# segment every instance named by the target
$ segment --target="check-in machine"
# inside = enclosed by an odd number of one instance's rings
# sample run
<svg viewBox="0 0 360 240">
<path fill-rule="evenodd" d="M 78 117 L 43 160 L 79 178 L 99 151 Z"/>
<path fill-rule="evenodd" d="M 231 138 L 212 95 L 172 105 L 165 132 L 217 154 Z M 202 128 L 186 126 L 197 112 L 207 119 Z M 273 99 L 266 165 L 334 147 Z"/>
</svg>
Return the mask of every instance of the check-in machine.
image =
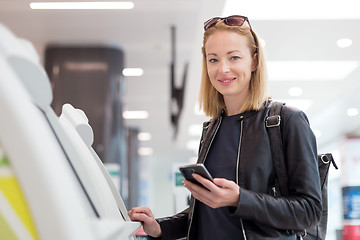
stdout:
<svg viewBox="0 0 360 240">
<path fill-rule="evenodd" d="M 38 56 L 32 45 L 28 42 L 17 38 L 4 26 L 0 24 L 0 239 L 28 239 L 77 240 L 81 239 L 94 240 L 131 239 L 134 234 L 140 227 L 140 223 L 130 221 L 127 215 L 127 211 L 118 192 L 100 159 L 92 148 L 93 134 L 84 112 L 74 108 L 69 104 L 64 105 L 62 114 L 59 118 L 50 107 L 52 99 L 52 92 L 49 80 L 43 68 L 39 63 Z"/>
</svg>

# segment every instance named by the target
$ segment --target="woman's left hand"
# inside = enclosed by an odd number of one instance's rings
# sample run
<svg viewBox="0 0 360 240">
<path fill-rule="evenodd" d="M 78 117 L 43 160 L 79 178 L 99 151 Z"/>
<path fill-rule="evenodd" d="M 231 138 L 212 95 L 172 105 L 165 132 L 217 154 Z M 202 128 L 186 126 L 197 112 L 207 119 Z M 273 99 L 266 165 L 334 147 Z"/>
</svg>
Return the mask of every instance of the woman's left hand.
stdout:
<svg viewBox="0 0 360 240">
<path fill-rule="evenodd" d="M 233 206 L 237 208 L 240 197 L 240 188 L 235 182 L 222 178 L 214 178 L 212 183 L 210 180 L 206 179 L 201 176 L 197 174 L 193 174 L 193 177 L 200 183 L 205 187 L 203 187 L 198 185 L 191 182 L 187 180 L 184 180 L 184 185 L 191 193 L 193 197 L 207 205 L 212 208 L 216 208 L 228 206 Z"/>
</svg>

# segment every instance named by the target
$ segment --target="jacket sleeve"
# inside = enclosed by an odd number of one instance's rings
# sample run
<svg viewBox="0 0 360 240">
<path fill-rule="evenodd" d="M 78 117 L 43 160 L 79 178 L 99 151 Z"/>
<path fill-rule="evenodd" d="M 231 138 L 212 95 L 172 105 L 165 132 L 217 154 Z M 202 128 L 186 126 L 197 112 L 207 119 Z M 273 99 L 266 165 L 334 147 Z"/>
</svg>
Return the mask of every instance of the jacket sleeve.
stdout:
<svg viewBox="0 0 360 240">
<path fill-rule="evenodd" d="M 303 230 L 319 222 L 322 209 L 322 201 L 317 159 L 317 149 L 315 137 L 310 128 L 307 117 L 303 112 L 296 110 L 290 110 L 285 106 L 282 112 L 282 119 L 284 119 L 282 127 L 282 138 L 287 168 L 289 195 L 278 197 L 262 193 L 258 193 L 242 188 L 240 190 L 240 198 L 238 206 L 233 213 L 241 218 L 257 222 L 277 229 L 292 230 Z"/>
<path fill-rule="evenodd" d="M 190 209 L 191 208 L 188 208 L 183 211 L 173 216 L 169 217 L 160 218 L 156 219 L 160 225 L 162 232 L 162 236 L 158 238 L 154 238 L 149 236 L 149 239 L 159 239 L 163 240 L 170 239 L 177 239 L 186 237 L 187 231 L 187 224 L 188 216 Z"/>
</svg>

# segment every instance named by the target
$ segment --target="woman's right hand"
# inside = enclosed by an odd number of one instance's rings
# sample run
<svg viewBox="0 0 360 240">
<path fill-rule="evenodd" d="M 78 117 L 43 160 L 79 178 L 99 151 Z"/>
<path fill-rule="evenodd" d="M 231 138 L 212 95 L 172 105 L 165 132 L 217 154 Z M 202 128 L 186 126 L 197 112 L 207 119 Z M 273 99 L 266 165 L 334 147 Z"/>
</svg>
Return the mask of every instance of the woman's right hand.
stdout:
<svg viewBox="0 0 360 240">
<path fill-rule="evenodd" d="M 160 225 L 155 219 L 151 211 L 148 207 L 136 207 L 131 209 L 128 213 L 129 216 L 132 221 L 138 221 L 142 222 L 143 228 L 146 234 L 147 234 L 153 237 L 157 237 L 161 236 L 162 233 Z"/>
</svg>

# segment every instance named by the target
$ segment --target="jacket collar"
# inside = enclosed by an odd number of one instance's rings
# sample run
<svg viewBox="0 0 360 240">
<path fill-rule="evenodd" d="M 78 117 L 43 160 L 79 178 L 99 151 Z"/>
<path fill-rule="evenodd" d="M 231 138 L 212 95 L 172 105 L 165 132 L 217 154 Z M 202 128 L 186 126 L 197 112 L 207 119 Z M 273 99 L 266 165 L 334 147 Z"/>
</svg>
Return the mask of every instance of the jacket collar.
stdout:
<svg viewBox="0 0 360 240">
<path fill-rule="evenodd" d="M 266 106 L 267 104 L 267 100 L 259 110 L 254 110 L 246 111 L 242 113 L 239 115 L 239 119 L 244 119 L 248 118 L 252 116 L 258 112 L 263 110 Z M 219 116 L 218 117 L 218 118 L 223 117 L 227 114 L 226 113 L 225 109 L 222 109 L 222 110 Z"/>
</svg>

